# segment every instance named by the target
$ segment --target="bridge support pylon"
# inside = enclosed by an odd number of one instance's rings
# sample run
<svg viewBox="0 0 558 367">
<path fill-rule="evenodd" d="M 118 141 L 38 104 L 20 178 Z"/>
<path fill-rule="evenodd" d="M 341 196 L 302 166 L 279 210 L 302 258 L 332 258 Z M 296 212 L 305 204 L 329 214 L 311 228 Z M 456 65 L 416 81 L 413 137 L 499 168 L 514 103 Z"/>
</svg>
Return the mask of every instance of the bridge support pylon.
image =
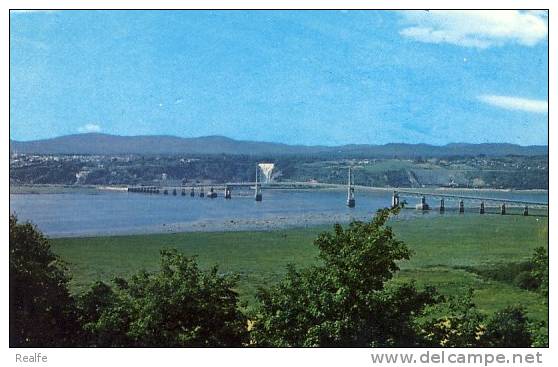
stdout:
<svg viewBox="0 0 558 367">
<path fill-rule="evenodd" d="M 464 214 L 464 201 L 462 200 L 460 200 L 459 205 L 459 212 L 460 214 Z"/>
<path fill-rule="evenodd" d="M 350 208 L 354 208 L 356 204 L 353 183 L 353 179 L 351 169 L 349 166 L 348 177 L 348 185 L 347 190 L 348 188 L 347 197 L 347 206 Z"/>
<path fill-rule="evenodd" d="M 443 197 L 440 201 L 440 205 L 439 210 L 440 213 L 444 213 L 445 211 L 445 203 Z"/>
<path fill-rule="evenodd" d="M 392 198 L 392 202 L 391 204 L 392 208 L 398 207 L 400 204 L 400 199 L 399 195 L 397 191 L 393 191 Z"/>
<path fill-rule="evenodd" d="M 255 187 L 255 201 L 260 202 L 261 202 L 263 198 L 261 188 L 259 184 L 259 167 L 257 164 L 256 168 Z"/>
<path fill-rule="evenodd" d="M 529 206 L 525 205 L 523 214 L 524 216 L 528 216 L 529 215 L 528 211 L 528 207 Z"/>
<path fill-rule="evenodd" d="M 484 202 L 481 202 L 480 207 L 479 213 L 481 214 L 485 214 L 485 209 Z"/>
<path fill-rule="evenodd" d="M 230 199 L 232 198 L 231 191 L 230 187 L 228 186 L 226 186 L 225 189 L 225 199 Z"/>
<path fill-rule="evenodd" d="M 506 207 L 505 203 L 502 203 L 501 208 L 501 215 L 505 215 L 506 213 Z"/>
</svg>

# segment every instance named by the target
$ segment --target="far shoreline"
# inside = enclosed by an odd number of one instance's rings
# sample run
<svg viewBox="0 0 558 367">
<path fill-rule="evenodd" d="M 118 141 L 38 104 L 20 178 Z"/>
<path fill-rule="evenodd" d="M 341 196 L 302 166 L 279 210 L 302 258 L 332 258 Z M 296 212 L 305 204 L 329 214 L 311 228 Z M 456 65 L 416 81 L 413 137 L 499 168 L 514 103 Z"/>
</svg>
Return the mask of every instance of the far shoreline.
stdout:
<svg viewBox="0 0 558 367">
<path fill-rule="evenodd" d="M 79 191 L 102 191 L 127 192 L 127 185 L 76 185 L 54 184 L 14 184 L 10 183 L 9 187 L 10 195 L 29 194 L 56 194 L 69 193 Z M 525 189 L 503 188 L 481 188 L 459 187 L 444 187 L 440 186 L 434 187 L 378 187 L 354 185 L 356 190 L 377 191 L 388 191 L 411 190 L 419 192 L 437 191 L 452 192 L 469 192 L 528 192 L 541 193 L 548 192 L 548 189 Z M 270 190 L 297 190 L 301 191 L 312 190 L 346 190 L 345 185 L 340 184 L 318 183 L 308 183 L 308 187 L 294 188 L 267 188 Z M 223 185 L 223 183 L 212 183 L 215 185 Z M 191 187 L 191 185 L 186 185 L 183 187 Z M 203 186 L 211 186 L 209 183 Z M 266 189 L 264 185 L 263 189 Z"/>
</svg>

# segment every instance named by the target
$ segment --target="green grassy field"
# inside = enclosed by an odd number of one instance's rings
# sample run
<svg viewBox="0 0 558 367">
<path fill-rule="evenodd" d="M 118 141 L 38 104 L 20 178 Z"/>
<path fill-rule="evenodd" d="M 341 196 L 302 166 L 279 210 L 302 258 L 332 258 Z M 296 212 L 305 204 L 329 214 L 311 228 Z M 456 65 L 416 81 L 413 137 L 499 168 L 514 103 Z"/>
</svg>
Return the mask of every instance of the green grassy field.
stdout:
<svg viewBox="0 0 558 367">
<path fill-rule="evenodd" d="M 547 217 L 534 217 L 466 214 L 461 216 L 453 215 L 407 220 L 393 220 L 391 224 L 397 236 L 405 241 L 414 252 L 410 261 L 402 262 L 400 271 L 394 281 L 415 280 L 419 286 L 434 285 L 444 294 L 450 295 L 464 292 L 470 287 L 475 288 L 475 301 L 482 311 L 492 312 L 509 304 L 521 303 L 527 308 L 529 316 L 541 320 L 547 320 L 547 309 L 540 294 L 521 289 L 511 284 L 483 278 L 472 271 L 475 267 L 497 267 L 504 263 L 517 262 L 528 259 L 536 246 L 547 246 L 548 221 Z M 153 270 L 157 268 L 159 259 L 159 250 L 163 248 L 176 248 L 189 255 L 196 255 L 201 266 L 206 267 L 217 264 L 222 272 L 233 272 L 240 275 L 239 291 L 243 300 L 250 304 L 258 287 L 272 284 L 283 276 L 287 264 L 292 263 L 302 267 L 316 262 L 317 251 L 312 243 L 317 234 L 332 227 L 327 226 L 307 229 L 293 229 L 264 232 L 229 232 L 161 234 L 126 236 L 52 239 L 53 249 L 68 263 L 73 275 L 72 290 L 79 293 L 95 280 L 109 280 L 116 276 L 127 276 L 142 268 Z"/>
</svg>

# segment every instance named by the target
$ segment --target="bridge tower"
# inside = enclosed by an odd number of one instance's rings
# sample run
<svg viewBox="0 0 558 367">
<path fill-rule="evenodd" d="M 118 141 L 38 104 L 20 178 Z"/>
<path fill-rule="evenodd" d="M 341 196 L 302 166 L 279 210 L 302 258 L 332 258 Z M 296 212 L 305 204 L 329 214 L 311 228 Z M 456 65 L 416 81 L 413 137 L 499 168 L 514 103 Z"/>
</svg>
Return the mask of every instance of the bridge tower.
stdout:
<svg viewBox="0 0 558 367">
<path fill-rule="evenodd" d="M 392 202 L 391 204 L 392 208 L 398 207 L 400 204 L 400 200 L 399 195 L 397 191 L 393 191 L 392 198 Z"/>
<path fill-rule="evenodd" d="M 440 213 L 444 213 L 445 211 L 445 204 L 444 199 L 443 197 L 440 201 L 440 207 L 439 209 Z"/>
<path fill-rule="evenodd" d="M 350 166 L 349 168 L 348 175 L 348 185 L 347 202 L 347 206 L 351 208 L 354 208 L 356 203 L 355 202 L 355 197 L 354 193 L 353 180 Z"/>
<path fill-rule="evenodd" d="M 481 214 L 485 214 L 485 208 L 484 203 L 485 202 L 481 201 L 479 213 Z"/>
<path fill-rule="evenodd" d="M 502 203 L 501 208 L 501 215 L 505 215 L 506 213 L 506 207 L 505 203 Z"/>
<path fill-rule="evenodd" d="M 464 214 L 464 201 L 461 199 L 459 203 L 459 212 L 460 214 Z"/>
<path fill-rule="evenodd" d="M 262 201 L 262 194 L 258 179 L 259 177 L 259 167 L 257 164 L 256 168 L 255 187 L 255 201 Z"/>
<path fill-rule="evenodd" d="M 529 215 L 528 212 L 528 207 L 529 206 L 525 205 L 523 214 L 524 216 L 528 216 Z"/>
</svg>

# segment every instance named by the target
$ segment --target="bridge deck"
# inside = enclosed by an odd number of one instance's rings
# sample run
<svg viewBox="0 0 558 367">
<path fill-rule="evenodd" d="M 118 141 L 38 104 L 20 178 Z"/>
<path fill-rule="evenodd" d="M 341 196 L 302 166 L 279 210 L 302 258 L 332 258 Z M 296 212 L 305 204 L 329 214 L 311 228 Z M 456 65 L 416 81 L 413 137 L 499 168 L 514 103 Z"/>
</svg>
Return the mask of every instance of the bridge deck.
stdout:
<svg viewBox="0 0 558 367">
<path fill-rule="evenodd" d="M 449 198 L 459 200 L 463 199 L 464 200 L 484 201 L 491 202 L 508 203 L 525 205 L 532 206 L 539 206 L 548 207 L 548 203 L 518 200 L 506 199 L 500 198 L 482 197 L 463 195 L 445 194 L 433 193 L 421 192 L 417 192 L 402 190 L 404 191 L 396 190 L 402 196 L 406 196 L 419 197 L 423 196 L 428 197 Z"/>
<path fill-rule="evenodd" d="M 548 207 L 548 203 L 509 199 L 490 197 L 471 196 L 467 195 L 438 193 L 382 188 L 382 190 L 389 191 L 395 190 L 400 196 L 407 197 L 420 197 L 422 196 L 436 198 L 445 198 L 458 200 L 462 200 L 494 202 L 522 205 Z M 182 186 L 173 186 L 169 185 L 155 186 L 136 186 L 132 188 L 154 188 L 162 190 L 166 189 L 170 191 L 174 189 L 178 190 L 189 190 L 193 188 L 197 189 L 202 187 L 207 190 L 212 187 L 215 190 L 223 190 L 227 187 L 251 187 L 255 186 L 255 182 L 228 182 L 230 183 L 212 184 L 189 184 Z M 297 182 L 275 182 L 271 183 L 259 183 L 262 188 L 306 188 L 310 187 L 323 188 L 327 187 L 334 188 L 345 188 L 347 185 L 336 184 Z M 368 186 L 355 186 L 355 188 L 370 189 L 376 189 Z"/>
</svg>

